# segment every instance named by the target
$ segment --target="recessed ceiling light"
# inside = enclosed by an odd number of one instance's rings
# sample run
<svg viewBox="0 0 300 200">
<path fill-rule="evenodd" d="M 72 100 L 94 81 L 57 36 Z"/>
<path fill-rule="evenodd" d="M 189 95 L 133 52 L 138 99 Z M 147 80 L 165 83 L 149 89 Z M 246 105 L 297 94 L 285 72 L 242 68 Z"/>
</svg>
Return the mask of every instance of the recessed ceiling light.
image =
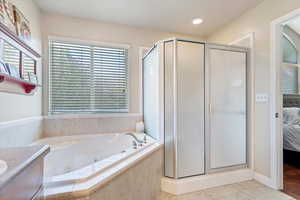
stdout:
<svg viewBox="0 0 300 200">
<path fill-rule="evenodd" d="M 198 25 L 202 23 L 203 21 L 203 19 L 199 18 L 195 18 L 195 20 L 194 18 L 192 22 L 194 25 Z"/>
</svg>

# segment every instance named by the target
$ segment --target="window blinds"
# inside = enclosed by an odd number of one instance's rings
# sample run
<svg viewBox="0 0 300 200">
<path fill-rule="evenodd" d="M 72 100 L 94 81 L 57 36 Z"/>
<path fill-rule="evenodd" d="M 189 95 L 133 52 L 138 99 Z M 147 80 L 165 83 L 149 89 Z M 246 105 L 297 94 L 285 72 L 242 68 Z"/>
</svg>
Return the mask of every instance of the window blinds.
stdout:
<svg viewBox="0 0 300 200">
<path fill-rule="evenodd" d="M 60 41 L 50 41 L 50 55 L 49 92 L 49 111 L 51 114 L 68 113 L 99 113 L 122 112 L 128 112 L 128 50 L 123 48 L 104 47 L 78 44 Z"/>
</svg>

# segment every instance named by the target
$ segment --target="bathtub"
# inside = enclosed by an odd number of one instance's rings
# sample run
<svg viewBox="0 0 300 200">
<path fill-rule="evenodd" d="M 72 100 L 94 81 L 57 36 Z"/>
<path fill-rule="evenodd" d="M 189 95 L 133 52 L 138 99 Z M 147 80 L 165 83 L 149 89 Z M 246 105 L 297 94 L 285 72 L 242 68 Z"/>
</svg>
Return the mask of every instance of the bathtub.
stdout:
<svg viewBox="0 0 300 200">
<path fill-rule="evenodd" d="M 71 136 L 44 138 L 35 142 L 31 145 L 37 145 L 46 144 L 50 145 L 51 151 L 46 157 L 45 160 L 44 172 L 45 178 L 44 182 L 45 188 L 45 195 L 49 200 L 52 197 L 56 198 L 60 195 L 65 195 L 69 194 L 75 197 L 84 197 L 119 174 L 144 157 L 160 148 L 160 144 L 146 134 L 135 134 L 141 141 L 146 137 L 147 142 L 135 149 L 133 145 L 134 138 L 123 133 L 119 134 L 101 134 L 91 135 Z M 75 195 L 77 191 L 79 195 Z"/>
</svg>

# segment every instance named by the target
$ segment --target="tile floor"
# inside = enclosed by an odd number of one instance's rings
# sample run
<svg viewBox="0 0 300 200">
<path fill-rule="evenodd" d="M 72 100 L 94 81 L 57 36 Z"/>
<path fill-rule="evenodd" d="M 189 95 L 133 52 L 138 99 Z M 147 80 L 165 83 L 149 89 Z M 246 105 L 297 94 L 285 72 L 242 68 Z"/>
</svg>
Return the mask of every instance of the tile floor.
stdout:
<svg viewBox="0 0 300 200">
<path fill-rule="evenodd" d="M 175 196 L 162 192 L 159 200 L 293 200 L 295 199 L 281 192 L 276 191 L 261 184 L 255 181 L 249 181 L 245 182 L 214 188 L 201 191 L 184 195 L 179 196 Z"/>
</svg>

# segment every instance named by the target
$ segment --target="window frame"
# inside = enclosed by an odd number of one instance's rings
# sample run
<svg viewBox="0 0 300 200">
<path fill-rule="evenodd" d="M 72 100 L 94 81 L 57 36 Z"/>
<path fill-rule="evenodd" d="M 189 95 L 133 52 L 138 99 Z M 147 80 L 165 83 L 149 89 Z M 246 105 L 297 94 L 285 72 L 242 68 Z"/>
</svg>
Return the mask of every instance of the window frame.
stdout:
<svg viewBox="0 0 300 200">
<path fill-rule="evenodd" d="M 295 65 L 299 64 L 300 60 L 299 53 L 299 49 L 297 49 L 297 46 L 293 40 L 288 34 L 284 33 L 283 34 L 283 38 L 285 38 L 291 45 L 295 50 L 296 51 L 297 59 L 297 63 L 293 63 L 285 62 L 284 61 L 283 59 L 282 62 L 284 64 L 290 64 Z"/>
<path fill-rule="evenodd" d="M 44 69 L 43 77 L 45 89 L 43 95 L 43 114 L 46 116 L 63 116 L 68 117 L 68 116 L 72 117 L 93 116 L 93 117 L 98 116 L 100 117 L 105 116 L 114 116 L 127 115 L 131 113 L 131 100 L 130 96 L 131 90 L 131 80 L 130 82 L 131 69 L 130 65 L 131 61 L 131 45 L 124 43 L 116 43 L 104 42 L 85 40 L 70 38 L 66 37 L 48 36 L 47 40 L 43 42 L 46 43 L 44 51 L 46 52 L 47 56 L 44 60 L 44 66 L 46 66 Z M 128 107 L 127 112 L 106 112 L 100 113 L 102 112 L 88 113 L 52 113 L 50 109 L 51 104 L 50 99 L 50 91 L 51 81 L 50 77 L 51 73 L 50 64 L 51 60 L 50 41 L 57 41 L 66 42 L 71 44 L 82 45 L 87 45 L 103 47 L 114 48 L 122 48 L 127 50 L 127 73 L 128 71 L 127 80 L 127 97 Z"/>
<path fill-rule="evenodd" d="M 294 49 L 296 51 L 297 59 L 297 63 L 293 63 L 285 62 L 283 57 L 282 59 L 281 64 L 282 69 L 283 68 L 297 67 L 298 69 L 298 76 L 300 75 L 299 71 L 300 63 L 299 48 L 298 50 L 297 46 L 293 40 L 288 34 L 283 32 L 282 35 L 282 39 L 286 39 Z M 281 86 L 281 93 L 284 94 L 291 94 L 284 91 L 283 90 L 283 86 Z M 300 86 L 298 82 L 297 88 L 298 92 L 296 93 L 299 93 L 299 88 L 300 90 L 299 86 Z M 282 53 L 283 55 L 283 51 L 282 49 Z M 299 80 L 299 77 L 298 78 Z"/>
</svg>

